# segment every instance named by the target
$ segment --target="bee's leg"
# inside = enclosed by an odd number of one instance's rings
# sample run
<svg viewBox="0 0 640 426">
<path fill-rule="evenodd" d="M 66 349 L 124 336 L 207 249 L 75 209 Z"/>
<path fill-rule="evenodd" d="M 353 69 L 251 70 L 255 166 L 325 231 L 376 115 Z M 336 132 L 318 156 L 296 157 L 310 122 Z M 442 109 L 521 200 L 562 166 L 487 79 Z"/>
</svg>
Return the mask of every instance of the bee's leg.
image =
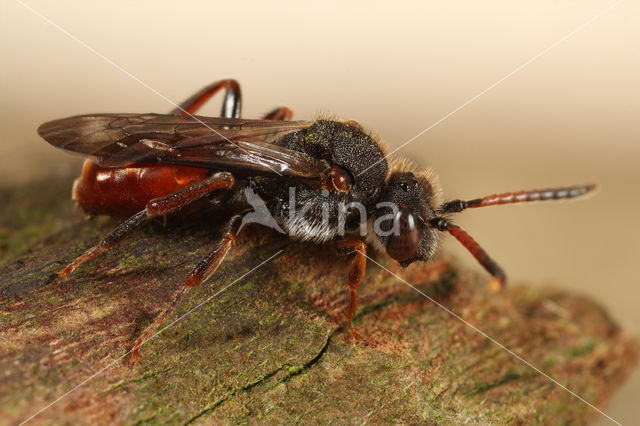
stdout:
<svg viewBox="0 0 640 426">
<path fill-rule="evenodd" d="M 268 120 L 275 120 L 290 121 L 293 115 L 293 111 L 286 107 L 278 107 L 273 110 L 265 115 L 264 115 L 263 119 Z"/>
<path fill-rule="evenodd" d="M 239 214 L 232 217 L 227 224 L 220 240 L 213 251 L 207 257 L 200 261 L 194 269 L 189 274 L 184 282 L 175 292 L 171 302 L 167 307 L 153 322 L 143 333 L 137 340 L 133 350 L 133 355 L 135 359 L 139 359 L 140 355 L 139 350 L 144 341 L 162 324 L 177 305 L 180 299 L 189 288 L 194 287 L 205 281 L 213 274 L 224 259 L 229 250 L 235 245 L 236 240 L 236 236 L 243 214 Z"/>
<path fill-rule="evenodd" d="M 222 89 L 225 89 L 225 96 L 220 116 L 224 118 L 239 118 L 241 114 L 241 92 L 239 83 L 233 79 L 225 79 L 213 83 L 205 87 L 183 102 L 176 108 L 169 113 L 173 115 L 182 115 L 193 114 L 214 95 Z"/>
<path fill-rule="evenodd" d="M 82 264 L 114 246 L 141 224 L 153 218 L 176 211 L 212 192 L 219 189 L 231 189 L 235 183 L 233 175 L 227 172 L 219 172 L 204 180 L 185 187 L 169 195 L 151 200 L 144 209 L 125 221 L 105 237 L 102 242 L 86 251 L 57 274 L 61 277 L 65 277 Z"/>
<path fill-rule="evenodd" d="M 346 254 L 356 253 L 349 272 L 348 281 L 350 292 L 350 304 L 347 312 L 348 316 L 348 326 L 354 338 L 358 340 L 362 338 L 353 327 L 353 317 L 357 307 L 358 289 L 365 272 L 367 247 L 365 242 L 355 239 L 347 239 L 336 240 L 335 247 L 340 254 Z"/>
</svg>

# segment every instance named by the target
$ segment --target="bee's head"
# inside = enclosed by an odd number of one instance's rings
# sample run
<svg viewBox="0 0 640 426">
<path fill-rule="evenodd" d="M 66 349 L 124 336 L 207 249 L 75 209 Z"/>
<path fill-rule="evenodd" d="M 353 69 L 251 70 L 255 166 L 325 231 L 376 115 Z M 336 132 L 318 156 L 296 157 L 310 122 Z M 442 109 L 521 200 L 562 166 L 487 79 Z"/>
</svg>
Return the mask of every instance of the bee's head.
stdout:
<svg viewBox="0 0 640 426">
<path fill-rule="evenodd" d="M 429 222 L 437 216 L 437 209 L 440 204 L 440 188 L 436 177 L 430 171 L 416 172 L 411 164 L 401 160 L 391 161 L 388 176 L 377 202 L 373 225 L 375 237 L 389 255 L 403 266 L 407 266 L 417 260 L 427 261 L 434 255 L 437 248 L 439 231 L 433 227 Z"/>
<path fill-rule="evenodd" d="M 469 234 L 448 220 L 448 216 L 468 209 L 503 204 L 560 199 L 569 199 L 585 195 L 595 189 L 595 184 L 494 194 L 469 200 L 453 200 L 441 204 L 440 188 L 435 176 L 429 172 L 416 172 L 410 164 L 401 160 L 390 162 L 385 184 L 378 198 L 372 224 L 374 233 L 373 242 L 380 248 L 384 248 L 389 256 L 395 259 L 404 267 L 418 260 L 427 261 L 434 255 L 438 245 L 438 233 L 447 232 L 457 239 L 493 277 L 491 288 L 496 290 L 504 286 L 506 278 L 503 270 Z"/>
</svg>

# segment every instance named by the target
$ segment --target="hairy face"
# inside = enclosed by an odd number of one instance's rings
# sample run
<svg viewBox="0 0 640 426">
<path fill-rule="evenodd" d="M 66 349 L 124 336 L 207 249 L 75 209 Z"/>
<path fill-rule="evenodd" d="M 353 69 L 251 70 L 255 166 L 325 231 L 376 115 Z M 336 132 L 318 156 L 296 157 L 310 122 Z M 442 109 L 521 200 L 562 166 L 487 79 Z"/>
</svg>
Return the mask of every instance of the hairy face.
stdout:
<svg viewBox="0 0 640 426">
<path fill-rule="evenodd" d="M 435 179 L 429 179 L 428 173 L 415 173 L 409 170 L 404 169 L 391 172 L 380 195 L 374 216 L 379 224 L 379 230 L 376 230 L 376 236 L 389 255 L 396 260 L 404 267 L 418 260 L 428 261 L 435 253 L 437 246 L 438 231 L 429 224 L 430 220 L 436 217 L 436 210 L 438 203 L 438 187 Z"/>
</svg>

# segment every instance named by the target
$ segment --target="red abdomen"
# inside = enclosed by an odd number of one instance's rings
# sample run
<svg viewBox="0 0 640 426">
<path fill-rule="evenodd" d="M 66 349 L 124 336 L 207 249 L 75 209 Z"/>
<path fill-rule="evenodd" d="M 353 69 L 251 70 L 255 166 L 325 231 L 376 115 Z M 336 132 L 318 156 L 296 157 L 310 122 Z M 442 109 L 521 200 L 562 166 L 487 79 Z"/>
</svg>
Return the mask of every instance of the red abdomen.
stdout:
<svg viewBox="0 0 640 426">
<path fill-rule="evenodd" d="M 99 165 L 93 160 L 85 160 L 81 177 L 75 181 L 71 195 L 86 212 L 94 214 L 104 214 L 112 216 L 130 216 L 144 209 L 150 200 L 170 194 L 190 184 L 203 180 L 208 174 L 208 169 L 180 166 L 145 164 L 135 164 L 125 167 L 104 167 Z"/>
</svg>

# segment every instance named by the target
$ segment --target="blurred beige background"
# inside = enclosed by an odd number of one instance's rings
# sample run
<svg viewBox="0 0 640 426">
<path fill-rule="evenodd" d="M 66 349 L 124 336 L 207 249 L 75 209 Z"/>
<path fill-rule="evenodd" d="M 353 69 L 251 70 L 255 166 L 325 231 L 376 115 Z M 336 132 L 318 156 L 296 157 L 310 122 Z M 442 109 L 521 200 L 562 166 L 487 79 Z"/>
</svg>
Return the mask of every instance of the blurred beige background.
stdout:
<svg viewBox="0 0 640 426">
<path fill-rule="evenodd" d="M 514 1 L 397 3 L 383 2 L 323 2 L 319 5 L 291 2 L 244 2 L 236 7 L 228 4 L 141 1 L 129 2 L 28 1 L 29 5 L 176 103 L 211 81 L 229 76 L 239 80 L 244 90 L 244 116 L 257 117 L 277 105 L 289 105 L 297 118 L 310 118 L 324 111 L 355 119 L 376 132 L 392 147 L 402 144 L 610 6 L 613 1 Z M 640 138 L 640 3 L 628 0 L 617 6 L 402 149 L 399 154 L 436 168 L 448 198 L 472 198 L 493 192 L 585 182 L 596 178 L 602 187 L 597 195 L 585 201 L 498 207 L 466 212 L 457 221 L 479 240 L 508 273 L 512 283 L 561 286 L 598 298 L 618 321 L 640 336 L 639 282 Z M 78 168 L 78 161 L 48 146 L 34 131 L 46 120 L 90 112 L 164 112 L 172 108 L 167 102 L 13 0 L 0 4 L 0 50 L 2 57 L 0 87 L 0 184 L 9 185 Z M 640 390 L 640 373 L 636 373 L 604 410 L 621 423 L 635 423 L 640 413 L 636 400 Z M 443 248 L 476 268 L 470 256 L 449 239 Z M 216 115 L 220 106 L 216 101 L 203 110 L 203 114 Z"/>
</svg>

